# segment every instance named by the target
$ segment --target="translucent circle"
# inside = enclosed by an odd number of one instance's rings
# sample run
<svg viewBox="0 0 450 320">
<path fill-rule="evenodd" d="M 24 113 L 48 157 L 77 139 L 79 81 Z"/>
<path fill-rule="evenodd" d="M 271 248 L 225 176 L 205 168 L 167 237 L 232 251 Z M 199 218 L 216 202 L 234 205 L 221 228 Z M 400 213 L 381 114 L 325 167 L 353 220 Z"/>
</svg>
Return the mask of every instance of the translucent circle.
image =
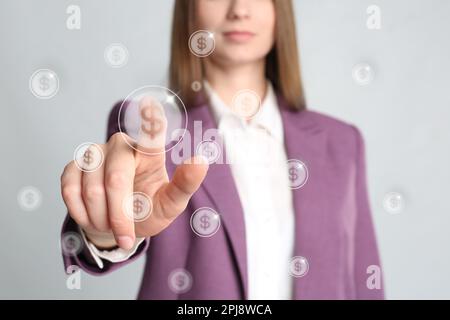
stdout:
<svg viewBox="0 0 450 320">
<path fill-rule="evenodd" d="M 49 99 L 55 96 L 59 90 L 59 79 L 56 73 L 49 69 L 39 69 L 32 74 L 30 78 L 29 83 L 30 90 L 34 96 L 40 99 Z"/>
<path fill-rule="evenodd" d="M 404 202 L 404 198 L 400 193 L 396 192 L 391 192 L 387 194 L 386 194 L 383 200 L 383 206 L 385 211 L 391 214 L 397 214 L 402 212 L 404 208 L 405 204 Z"/>
<path fill-rule="evenodd" d="M 86 172 L 93 172 L 97 170 L 102 166 L 104 159 L 104 154 L 102 148 L 98 145 L 94 143 L 89 142 L 85 142 L 77 147 L 74 153 L 74 161 L 79 170 Z"/>
<path fill-rule="evenodd" d="M 292 160 L 288 160 L 288 173 L 289 185 L 291 189 L 298 189 L 304 186 L 308 180 L 309 174 L 307 166 L 302 162 L 302 161 L 294 159 L 290 159 Z"/>
<path fill-rule="evenodd" d="M 352 75 L 355 82 L 360 85 L 367 85 L 371 83 L 373 81 L 374 77 L 374 71 L 371 65 L 370 65 L 366 63 L 361 63 L 354 66 L 352 71 Z"/>
<path fill-rule="evenodd" d="M 153 205 L 151 199 L 145 193 L 139 192 L 135 192 L 124 199 L 123 208 L 126 215 L 129 219 L 135 222 L 140 222 L 144 221 L 149 218 L 153 210 Z"/>
<path fill-rule="evenodd" d="M 242 90 L 237 93 L 233 98 L 232 103 L 232 110 L 239 116 L 245 119 L 249 120 L 256 116 L 259 112 L 261 108 L 261 100 L 258 94 L 251 90 L 245 89 L 247 90 Z"/>
<path fill-rule="evenodd" d="M 40 191 L 36 188 L 32 186 L 26 186 L 19 191 L 17 197 L 18 203 L 22 210 L 27 211 L 31 211 L 35 210 L 40 207 L 40 206 L 42 202 L 42 196 Z"/>
<path fill-rule="evenodd" d="M 216 162 L 220 157 L 221 153 L 221 149 L 218 143 L 214 141 L 208 140 L 207 141 L 203 141 L 199 143 L 196 149 L 196 155 L 202 156 L 207 160 L 209 164 L 212 164 Z"/>
<path fill-rule="evenodd" d="M 296 256 L 291 259 L 289 270 L 291 276 L 298 278 L 305 276 L 308 273 L 309 269 L 309 264 L 306 258 L 301 256 Z"/>
<path fill-rule="evenodd" d="M 128 50 L 123 44 L 119 43 L 114 43 L 112 44 L 111 44 L 107 47 L 106 48 L 104 52 L 104 58 L 107 64 L 112 67 L 115 68 L 120 68 L 126 65 L 128 61 L 129 57 L 129 53 Z"/>
<path fill-rule="evenodd" d="M 67 232 L 62 235 L 61 240 L 61 248 L 64 255 L 69 256 L 75 256 L 79 254 L 83 248 L 83 240 L 81 236 L 77 233 L 73 232 Z"/>
<path fill-rule="evenodd" d="M 145 86 L 131 92 L 125 99 L 120 108 L 118 118 L 119 130 L 127 135 L 131 138 L 131 142 L 122 134 L 127 144 L 138 152 L 149 155 L 155 155 L 170 151 L 182 140 L 186 132 L 187 126 L 187 112 L 184 104 L 177 94 L 167 88 L 159 86 Z"/>
<path fill-rule="evenodd" d="M 190 50 L 195 56 L 200 57 L 206 57 L 210 55 L 214 51 L 215 47 L 215 39 L 213 33 L 205 30 L 200 30 L 195 32 L 190 36 L 189 41 L 189 46 Z"/>
<path fill-rule="evenodd" d="M 194 92 L 198 92 L 201 91 L 202 87 L 202 83 L 199 81 L 195 81 L 191 83 L 191 88 Z"/>
<path fill-rule="evenodd" d="M 191 230 L 192 229 L 194 233 L 201 237 L 210 237 L 214 235 L 218 231 L 220 227 L 220 216 L 217 212 L 210 208 L 203 207 L 196 210 L 192 215 L 190 219 Z"/>
<path fill-rule="evenodd" d="M 169 274 L 168 281 L 169 288 L 176 294 L 180 294 L 188 292 L 191 288 L 193 283 L 193 279 L 191 274 L 186 270 L 182 268 L 179 268 L 174 270 Z"/>
</svg>

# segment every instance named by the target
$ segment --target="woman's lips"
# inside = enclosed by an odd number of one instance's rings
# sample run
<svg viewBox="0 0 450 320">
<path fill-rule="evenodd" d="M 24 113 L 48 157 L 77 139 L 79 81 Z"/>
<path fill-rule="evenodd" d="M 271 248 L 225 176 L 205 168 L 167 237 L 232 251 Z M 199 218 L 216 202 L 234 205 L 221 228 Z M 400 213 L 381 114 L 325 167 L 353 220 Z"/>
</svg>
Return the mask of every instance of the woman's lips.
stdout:
<svg viewBox="0 0 450 320">
<path fill-rule="evenodd" d="M 245 31 L 231 31 L 229 32 L 225 32 L 223 33 L 225 37 L 226 38 L 232 41 L 241 43 L 250 40 L 255 34 L 251 32 Z"/>
</svg>

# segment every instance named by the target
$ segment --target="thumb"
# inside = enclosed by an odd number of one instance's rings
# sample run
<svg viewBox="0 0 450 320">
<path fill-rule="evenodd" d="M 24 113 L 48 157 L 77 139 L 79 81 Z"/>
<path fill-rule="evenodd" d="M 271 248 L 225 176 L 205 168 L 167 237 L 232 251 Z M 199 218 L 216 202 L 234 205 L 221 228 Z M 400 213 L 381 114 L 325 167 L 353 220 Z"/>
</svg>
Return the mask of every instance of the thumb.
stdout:
<svg viewBox="0 0 450 320">
<path fill-rule="evenodd" d="M 157 206 L 163 211 L 162 214 L 166 219 L 173 219 L 184 211 L 191 197 L 198 189 L 205 178 L 209 167 L 208 160 L 202 156 L 195 156 L 186 160 L 176 168 L 173 178 L 164 188 L 162 188 L 158 194 L 157 201 L 160 201 L 162 205 Z"/>
</svg>

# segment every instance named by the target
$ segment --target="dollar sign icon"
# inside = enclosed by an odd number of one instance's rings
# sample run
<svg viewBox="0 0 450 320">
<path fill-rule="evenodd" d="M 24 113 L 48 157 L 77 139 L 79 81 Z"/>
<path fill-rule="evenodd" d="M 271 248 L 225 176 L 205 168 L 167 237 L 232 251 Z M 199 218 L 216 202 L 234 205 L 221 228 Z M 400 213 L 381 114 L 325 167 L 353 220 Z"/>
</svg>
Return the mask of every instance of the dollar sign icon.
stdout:
<svg viewBox="0 0 450 320">
<path fill-rule="evenodd" d="M 300 261 L 296 261 L 295 264 L 295 271 L 296 273 L 300 273 L 301 271 L 302 270 Z"/>
<path fill-rule="evenodd" d="M 143 208 L 143 204 L 141 200 L 137 199 L 136 198 L 133 202 L 133 210 L 135 214 L 139 214 L 142 213 Z"/>
<path fill-rule="evenodd" d="M 368 64 L 366 63 L 362 63 L 357 65 L 353 68 L 353 77 L 355 82 L 360 85 L 366 85 L 370 84 L 373 79 L 374 76 L 372 67 Z"/>
<path fill-rule="evenodd" d="M 203 156 L 208 162 L 210 164 L 216 163 L 219 159 L 220 158 L 221 150 L 219 145 L 216 141 L 210 140 L 206 140 L 202 142 L 197 146 L 196 150 L 196 154 L 199 155 Z"/>
<path fill-rule="evenodd" d="M 306 258 L 300 256 L 296 256 L 291 260 L 290 271 L 291 275 L 295 277 L 301 277 L 305 276 L 308 272 L 309 268 L 309 264 Z"/>
<path fill-rule="evenodd" d="M 201 36 L 201 37 L 197 39 L 197 48 L 202 51 L 206 49 L 207 47 L 207 41 L 205 37 Z"/>
<path fill-rule="evenodd" d="M 121 54 L 120 50 L 116 48 L 116 49 L 113 50 L 112 54 L 112 58 L 115 63 L 118 63 L 121 59 Z"/>
<path fill-rule="evenodd" d="M 189 41 L 189 49 L 195 56 L 200 57 L 206 57 L 210 55 L 214 51 L 215 47 L 215 41 L 213 33 L 205 30 L 200 30 L 195 32 L 190 36 Z"/>
<path fill-rule="evenodd" d="M 104 156 L 101 147 L 94 143 L 87 142 L 78 146 L 75 151 L 74 156 L 74 160 L 77 167 L 82 171 L 87 172 L 91 172 L 95 171 L 102 165 Z"/>
<path fill-rule="evenodd" d="M 206 215 L 204 215 L 200 218 L 201 224 L 201 229 L 202 227 L 205 231 L 206 230 L 211 226 L 210 221 L 210 217 Z"/>
<path fill-rule="evenodd" d="M 292 183 L 294 183 L 298 178 L 297 170 L 293 167 L 289 169 L 289 178 Z"/>
<path fill-rule="evenodd" d="M 183 288 L 185 285 L 185 277 L 181 274 L 176 277 L 176 286 L 180 288 Z"/>
<path fill-rule="evenodd" d="M 181 269 L 176 269 L 172 271 L 169 275 L 168 280 L 169 287 L 173 292 L 178 294 L 185 293 L 191 289 L 192 285 L 192 276 L 187 270 L 183 269 L 179 268 Z"/>
<path fill-rule="evenodd" d="M 160 134 L 163 128 L 163 124 L 162 120 L 155 115 L 156 111 L 156 107 L 146 107 L 141 110 L 141 116 L 145 123 L 142 124 L 141 128 L 143 132 L 149 135 L 151 139 L 154 139 L 156 135 Z"/>
<path fill-rule="evenodd" d="M 59 80 L 57 74 L 53 71 L 49 69 L 39 69 L 32 74 L 29 81 L 30 89 L 31 93 L 36 97 L 40 99 L 49 99 L 56 95 L 58 91 L 59 87 Z"/>
<path fill-rule="evenodd" d="M 261 108 L 261 100 L 258 94 L 251 90 L 247 89 L 239 91 L 233 98 L 232 103 L 232 108 L 235 113 L 241 117 L 245 118 L 245 119 L 249 120 L 257 115 Z"/>
<path fill-rule="evenodd" d="M 50 87 L 50 79 L 46 76 L 42 76 L 39 81 L 40 85 L 40 89 L 43 91 L 47 91 Z"/>
<path fill-rule="evenodd" d="M 288 161 L 288 179 L 289 187 L 292 189 L 298 189 L 302 187 L 306 184 L 307 181 L 309 176 L 308 169 L 304 163 L 299 160 L 292 159 Z"/>
<path fill-rule="evenodd" d="M 104 58 L 107 63 L 108 64 L 112 67 L 114 68 L 118 68 L 122 67 L 126 65 L 128 61 L 128 57 L 129 53 L 127 48 L 122 44 L 118 43 L 115 43 L 111 44 L 105 49 L 104 54 Z"/>
<path fill-rule="evenodd" d="M 385 210 L 389 213 L 396 214 L 402 212 L 404 208 L 404 202 L 402 195 L 396 192 L 391 192 L 387 194 L 383 200 L 383 206 Z"/>
<path fill-rule="evenodd" d="M 31 206 L 34 202 L 34 195 L 31 193 L 27 193 L 26 196 L 26 201 L 29 206 Z"/>
<path fill-rule="evenodd" d="M 72 232 L 70 232 L 65 234 L 64 233 L 61 244 L 62 248 L 64 254 L 67 255 L 71 256 L 76 255 L 81 251 L 82 247 L 82 241 L 80 237 L 76 234 Z"/>
<path fill-rule="evenodd" d="M 34 187 L 29 186 L 20 190 L 18 194 L 18 201 L 19 205 L 23 210 L 27 211 L 31 211 L 37 209 L 41 203 L 41 195 L 39 191 L 39 190 Z"/>
<path fill-rule="evenodd" d="M 391 207 L 394 209 L 396 209 L 398 206 L 398 199 L 395 197 L 391 197 L 390 202 Z"/>
<path fill-rule="evenodd" d="M 208 144 L 203 148 L 203 150 L 202 154 L 206 157 L 208 158 L 212 158 L 214 154 L 214 151 L 212 147 Z"/>
<path fill-rule="evenodd" d="M 73 251 L 75 247 L 75 242 L 74 238 L 71 237 L 67 239 L 66 243 L 66 247 L 69 251 Z"/>
<path fill-rule="evenodd" d="M 141 222 L 147 219 L 151 215 L 153 208 L 152 202 L 149 196 L 144 193 L 140 192 L 135 192 L 127 196 L 124 200 L 123 205 L 122 203 L 124 212 L 129 219 L 135 222 Z"/>
<path fill-rule="evenodd" d="M 91 165 L 94 159 L 93 158 L 93 152 L 89 149 L 87 149 L 84 154 L 83 156 L 83 160 L 85 164 L 89 166 L 90 165 Z"/>
<path fill-rule="evenodd" d="M 190 223 L 191 225 L 192 231 L 196 234 L 201 237 L 210 237 L 214 235 L 219 229 L 220 225 L 220 218 L 219 214 L 210 208 L 204 207 L 198 209 L 192 214 Z"/>
<path fill-rule="evenodd" d="M 252 104 L 251 98 L 247 96 L 246 98 L 245 96 L 242 102 L 242 110 L 244 114 L 248 114 L 250 112 Z"/>
</svg>

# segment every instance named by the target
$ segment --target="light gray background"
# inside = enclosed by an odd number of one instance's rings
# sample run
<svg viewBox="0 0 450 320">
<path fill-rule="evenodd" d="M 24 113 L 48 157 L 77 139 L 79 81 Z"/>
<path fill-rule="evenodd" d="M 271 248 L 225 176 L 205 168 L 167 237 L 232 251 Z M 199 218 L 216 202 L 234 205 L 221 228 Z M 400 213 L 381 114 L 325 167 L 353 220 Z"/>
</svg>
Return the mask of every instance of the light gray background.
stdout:
<svg viewBox="0 0 450 320">
<path fill-rule="evenodd" d="M 106 277 L 93 277 L 83 273 L 81 290 L 68 291 L 59 248 L 59 232 L 66 209 L 60 197 L 59 178 L 64 165 L 71 160 L 75 147 L 86 141 L 104 142 L 107 116 L 112 104 L 138 87 L 148 84 L 162 84 L 167 72 L 172 1 L 137 0 L 129 1 L 2 0 L 0 4 L 0 92 L 1 106 L 0 129 L 1 138 L 0 225 L 0 298 L 55 298 L 59 299 L 102 298 L 134 299 L 142 273 L 143 259 Z M 295 4 L 306 93 L 311 108 L 356 124 L 362 130 L 366 140 L 369 189 L 384 269 L 387 298 L 450 298 L 450 231 L 449 170 L 450 156 L 450 97 L 449 93 L 450 55 L 450 0 L 341 0 L 294 0 Z M 28 83 L 30 75 L 39 68 L 52 68 L 60 77 L 60 91 L 52 100 L 38 100 L 29 92 Z M 17 191 L 27 185 L 37 186 L 43 194 L 43 205 L 34 212 L 23 212 L 17 204 Z M 109 68 L 103 57 L 104 48 L 115 41 L 126 45 L 130 53 L 128 65 L 121 69 Z M 377 73 L 371 86 L 361 87 L 352 82 L 351 72 L 353 65 L 363 61 L 372 64 Z M 396 215 L 386 213 L 382 207 L 382 197 L 391 190 L 403 193 L 406 199 L 406 207 L 403 213 Z M 66 7 L 74 3 L 81 7 L 82 21 L 81 30 L 69 31 L 66 27 Z M 380 5 L 382 12 L 382 30 L 368 31 L 366 8 L 372 4 Z"/>
</svg>

